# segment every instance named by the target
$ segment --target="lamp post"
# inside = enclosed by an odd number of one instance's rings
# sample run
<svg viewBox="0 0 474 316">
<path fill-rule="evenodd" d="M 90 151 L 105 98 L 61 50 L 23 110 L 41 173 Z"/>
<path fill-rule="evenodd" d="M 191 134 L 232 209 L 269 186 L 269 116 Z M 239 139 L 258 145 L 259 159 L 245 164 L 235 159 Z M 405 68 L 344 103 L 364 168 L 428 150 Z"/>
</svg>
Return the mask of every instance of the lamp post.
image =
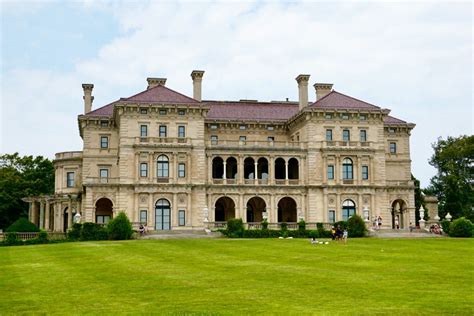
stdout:
<svg viewBox="0 0 474 316">
<path fill-rule="evenodd" d="M 76 212 L 75 216 L 74 214 L 74 222 L 76 223 L 80 223 L 81 221 L 81 214 L 79 212 Z"/>
<path fill-rule="evenodd" d="M 445 217 L 446 220 L 451 221 L 452 217 L 449 212 L 448 212 Z"/>
<path fill-rule="evenodd" d="M 421 205 L 419 210 L 420 216 L 419 224 L 420 228 L 420 229 L 424 229 L 425 227 L 424 213 L 425 211 L 422 205 Z"/>
</svg>

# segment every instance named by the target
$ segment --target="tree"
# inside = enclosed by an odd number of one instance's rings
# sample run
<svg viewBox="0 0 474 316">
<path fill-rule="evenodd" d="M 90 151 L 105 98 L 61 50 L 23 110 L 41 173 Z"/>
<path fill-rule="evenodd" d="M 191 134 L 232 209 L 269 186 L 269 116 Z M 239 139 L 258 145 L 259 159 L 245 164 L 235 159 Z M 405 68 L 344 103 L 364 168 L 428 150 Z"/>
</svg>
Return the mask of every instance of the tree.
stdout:
<svg viewBox="0 0 474 316">
<path fill-rule="evenodd" d="M 20 199 L 25 197 L 44 194 L 52 194 L 54 191 L 54 169 L 52 161 L 41 156 L 34 157 L 30 156 L 20 157 L 18 153 L 13 154 L 0 155 L 0 228 L 5 229 L 22 216 L 27 216 L 28 208 L 28 204 Z"/>
<path fill-rule="evenodd" d="M 445 140 L 441 138 L 433 145 L 434 153 L 429 162 L 433 166 L 438 169 L 438 174 L 431 179 L 431 185 L 426 190 L 426 192 L 437 196 L 440 202 L 439 207 L 439 213 L 442 218 L 449 212 L 454 218 L 465 217 L 474 221 L 474 194 L 473 190 L 474 180 L 474 136 L 461 136 L 457 138 L 453 137 L 449 137 Z"/>
</svg>

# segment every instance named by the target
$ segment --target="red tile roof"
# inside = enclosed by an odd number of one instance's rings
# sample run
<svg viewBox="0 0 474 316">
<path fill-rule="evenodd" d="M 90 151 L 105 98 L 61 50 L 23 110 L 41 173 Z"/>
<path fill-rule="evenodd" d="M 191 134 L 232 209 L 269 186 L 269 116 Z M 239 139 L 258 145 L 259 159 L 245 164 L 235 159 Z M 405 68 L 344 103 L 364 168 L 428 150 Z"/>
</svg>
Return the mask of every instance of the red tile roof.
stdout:
<svg viewBox="0 0 474 316">
<path fill-rule="evenodd" d="M 115 104 L 119 101 L 115 101 L 111 103 L 94 110 L 84 115 L 89 116 L 112 116 Z"/>
<path fill-rule="evenodd" d="M 333 90 L 329 94 L 317 101 L 310 105 L 310 107 L 319 108 L 330 109 L 328 108 L 335 109 L 353 109 L 376 110 L 380 110 L 381 108 L 372 104 L 368 103 L 346 95 Z"/>
<path fill-rule="evenodd" d="M 285 121 L 299 111 L 299 107 L 297 103 L 278 102 L 274 102 L 228 101 L 203 101 L 204 104 L 210 108 L 207 117 L 209 119 L 233 120 L 276 121 Z"/>
<path fill-rule="evenodd" d="M 384 119 L 384 123 L 389 125 L 394 124 L 407 124 L 407 122 L 394 117 L 387 115 Z"/>
<path fill-rule="evenodd" d="M 159 85 L 154 87 L 127 98 L 122 98 L 121 101 L 139 102 L 162 103 L 170 103 L 174 104 L 179 103 L 185 103 L 187 104 L 198 103 L 200 102 L 173 90 L 161 85 Z"/>
</svg>

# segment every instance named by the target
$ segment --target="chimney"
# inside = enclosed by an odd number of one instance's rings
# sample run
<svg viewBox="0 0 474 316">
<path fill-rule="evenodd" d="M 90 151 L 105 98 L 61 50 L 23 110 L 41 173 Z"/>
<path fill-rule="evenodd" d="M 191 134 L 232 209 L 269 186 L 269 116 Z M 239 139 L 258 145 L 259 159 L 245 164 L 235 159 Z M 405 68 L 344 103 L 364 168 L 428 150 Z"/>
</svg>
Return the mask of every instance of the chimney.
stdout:
<svg viewBox="0 0 474 316">
<path fill-rule="evenodd" d="M 316 83 L 312 86 L 314 86 L 316 93 L 316 101 L 317 101 L 329 94 L 332 90 L 333 84 L 323 83 Z"/>
<path fill-rule="evenodd" d="M 155 87 L 159 85 L 165 86 L 167 78 L 147 78 L 148 85 L 147 89 L 150 89 Z"/>
<path fill-rule="evenodd" d="M 299 94 L 299 109 L 301 110 L 307 106 L 308 104 L 308 83 L 310 75 L 307 75 L 301 74 L 295 78 L 298 84 Z"/>
<path fill-rule="evenodd" d="M 82 86 L 84 94 L 83 98 L 84 102 L 84 114 L 91 112 L 92 107 L 92 103 L 94 99 L 93 95 L 92 97 L 92 92 L 94 85 L 92 84 L 82 84 Z"/>
<path fill-rule="evenodd" d="M 201 86 L 203 75 L 204 75 L 204 71 L 197 70 L 193 70 L 191 74 L 191 77 L 193 81 L 193 98 L 198 101 L 201 101 L 202 99 L 202 84 Z"/>
</svg>

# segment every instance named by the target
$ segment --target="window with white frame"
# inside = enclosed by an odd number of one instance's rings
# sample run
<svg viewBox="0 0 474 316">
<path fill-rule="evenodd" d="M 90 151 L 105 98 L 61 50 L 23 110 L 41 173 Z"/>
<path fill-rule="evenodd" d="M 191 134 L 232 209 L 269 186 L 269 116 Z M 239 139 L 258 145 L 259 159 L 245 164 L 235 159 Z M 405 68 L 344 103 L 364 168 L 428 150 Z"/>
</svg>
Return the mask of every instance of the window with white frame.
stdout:
<svg viewBox="0 0 474 316">
<path fill-rule="evenodd" d="M 356 207 L 354 202 L 351 200 L 345 200 L 342 205 L 342 219 L 343 221 L 347 221 L 350 217 L 354 215 L 356 211 Z"/>
<path fill-rule="evenodd" d="M 185 210 L 179 210 L 178 213 L 178 225 L 181 226 L 185 226 Z"/>
<path fill-rule="evenodd" d="M 140 164 L 140 177 L 147 177 L 148 175 L 148 163 L 143 162 L 141 163 Z"/>
<path fill-rule="evenodd" d="M 334 165 L 328 165 L 327 168 L 327 178 L 330 180 L 334 179 Z"/>
<path fill-rule="evenodd" d="M 100 147 L 101 149 L 105 149 L 109 147 L 109 137 L 107 136 L 101 136 L 100 139 Z"/>
<path fill-rule="evenodd" d="M 360 130 L 360 142 L 366 142 L 367 140 L 367 131 L 365 130 Z"/>
<path fill-rule="evenodd" d="M 185 163 L 179 163 L 178 166 L 178 177 L 180 178 L 184 178 L 185 176 Z"/>
<path fill-rule="evenodd" d="M 178 127 L 178 137 L 180 138 L 184 138 L 186 133 L 185 132 L 185 126 L 181 125 L 179 126 Z"/>
<path fill-rule="evenodd" d="M 335 210 L 329 210 L 328 215 L 328 219 L 329 223 L 335 223 L 336 219 L 335 213 L 336 214 Z"/>
<path fill-rule="evenodd" d="M 165 125 L 160 125 L 159 128 L 159 137 L 167 137 L 167 126 Z"/>
<path fill-rule="evenodd" d="M 67 172 L 67 178 L 66 176 L 67 182 L 67 187 L 74 187 L 75 185 L 75 173 L 73 172 Z"/>
<path fill-rule="evenodd" d="M 140 137 L 147 137 L 148 135 L 148 126 L 146 125 L 140 125 Z"/>
<path fill-rule="evenodd" d="M 212 135 L 210 136 L 211 144 L 212 145 L 217 145 L 218 143 L 218 136 L 216 135 Z"/>
<path fill-rule="evenodd" d="M 364 180 L 368 180 L 369 176 L 369 169 L 367 165 L 363 165 L 362 168 L 362 179 Z"/>
<path fill-rule="evenodd" d="M 343 141 L 347 142 L 350 141 L 350 130 L 346 129 L 344 129 L 343 132 Z"/>
<path fill-rule="evenodd" d="M 164 155 L 160 155 L 157 160 L 157 177 L 164 178 L 168 178 L 169 176 L 169 162 L 168 157 Z"/>
<path fill-rule="evenodd" d="M 349 180 L 353 179 L 353 163 L 351 159 L 349 158 L 345 158 L 343 161 L 342 169 L 343 173 L 343 179 L 345 180 Z"/>
<path fill-rule="evenodd" d="M 393 154 L 397 153 L 397 144 L 394 142 L 390 142 L 390 153 Z"/>
<path fill-rule="evenodd" d="M 145 224 L 146 226 L 147 220 L 147 210 L 140 210 L 140 222 L 141 224 Z"/>
<path fill-rule="evenodd" d="M 333 133 L 332 129 L 326 129 L 326 141 L 332 141 L 333 139 L 333 135 L 332 131 Z"/>
</svg>

